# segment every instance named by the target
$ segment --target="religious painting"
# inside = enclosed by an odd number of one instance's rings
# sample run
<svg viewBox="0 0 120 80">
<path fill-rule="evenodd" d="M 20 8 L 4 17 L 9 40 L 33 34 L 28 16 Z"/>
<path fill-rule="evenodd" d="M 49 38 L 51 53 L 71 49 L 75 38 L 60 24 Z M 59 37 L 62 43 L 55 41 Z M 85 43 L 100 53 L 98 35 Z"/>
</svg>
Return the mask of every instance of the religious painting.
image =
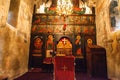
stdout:
<svg viewBox="0 0 120 80">
<path fill-rule="evenodd" d="M 49 15 L 47 20 L 47 24 L 53 24 L 54 23 L 54 19 L 56 19 L 57 22 L 57 20 L 55 16 L 53 16 Z"/>
<path fill-rule="evenodd" d="M 82 30 L 84 34 L 88 34 L 89 32 L 89 26 L 84 26 L 83 25 Z"/>
<path fill-rule="evenodd" d="M 82 24 L 80 23 L 85 24 L 80 21 L 84 20 L 82 18 L 82 16 L 76 16 L 72 15 L 67 17 L 68 21 L 67 19 L 68 24 Z"/>
<path fill-rule="evenodd" d="M 33 39 L 33 48 L 32 53 L 35 54 L 41 54 L 42 56 L 42 50 L 43 44 L 42 37 L 40 36 L 35 36 Z"/>
<path fill-rule="evenodd" d="M 51 15 L 49 15 L 47 21 L 48 24 L 64 24 L 65 22 L 65 17 L 63 16 L 59 16 L 55 15 L 57 16 Z"/>
<path fill-rule="evenodd" d="M 95 35 L 87 35 L 89 36 L 85 36 L 85 41 L 84 39 L 85 43 L 85 47 L 87 45 L 95 45 L 96 44 L 96 40 L 94 36 Z"/>
<path fill-rule="evenodd" d="M 74 31 L 75 34 L 82 33 L 82 26 L 77 25 L 73 26 L 75 27 L 75 33 Z"/>
<path fill-rule="evenodd" d="M 54 27 L 51 25 L 47 25 L 46 28 L 46 33 L 53 33 L 54 31 Z"/>
<path fill-rule="evenodd" d="M 47 27 L 46 29 L 47 25 L 38 25 L 37 28 L 38 33 L 46 33 L 47 31 Z"/>
<path fill-rule="evenodd" d="M 46 24 L 47 16 L 43 15 L 42 16 L 36 15 L 35 17 L 34 15 L 33 21 L 33 25 L 36 24 Z"/>
<path fill-rule="evenodd" d="M 63 37 L 58 41 L 57 46 L 57 56 L 63 56 L 68 55 L 72 55 L 72 44 L 70 40 L 68 39 L 70 38 L 64 37 Z"/>
<path fill-rule="evenodd" d="M 89 26 L 89 34 L 95 34 L 96 30 L 95 32 L 95 26 Z"/>
<path fill-rule="evenodd" d="M 74 24 L 81 24 L 81 16 L 74 16 L 75 21 Z"/>
<path fill-rule="evenodd" d="M 74 24 L 81 24 L 82 19 L 81 18 L 83 17 L 79 16 L 74 16 Z"/>
<path fill-rule="evenodd" d="M 75 16 L 68 16 L 67 19 L 68 24 L 74 24 L 75 20 Z"/>
<path fill-rule="evenodd" d="M 69 25 L 65 24 L 63 25 L 63 29 L 65 33 L 72 34 L 74 29 L 73 30 L 73 25 Z M 65 26 L 66 28 L 65 30 L 64 28 Z"/>
<path fill-rule="evenodd" d="M 53 38 L 54 40 L 53 35 L 52 36 L 51 34 L 47 36 L 46 47 L 46 57 L 52 57 L 53 56 L 54 48 L 54 42 Z"/>
<path fill-rule="evenodd" d="M 73 25 L 70 25 L 65 24 L 61 25 L 53 25 L 54 29 L 54 33 L 62 34 L 65 33 L 65 34 L 68 33 L 66 34 L 70 33 L 69 34 L 73 33 Z"/>
<path fill-rule="evenodd" d="M 88 24 L 95 24 L 95 16 L 89 16 L 89 19 L 90 23 Z"/>
<path fill-rule="evenodd" d="M 88 17 L 89 16 L 81 16 L 81 24 L 88 24 L 88 19 L 87 21 Z"/>
<path fill-rule="evenodd" d="M 40 25 L 38 24 L 42 25 L 49 24 L 47 25 L 58 24 L 59 25 L 67 23 L 65 24 L 79 24 L 77 25 L 81 24 L 81 25 L 85 24 L 89 25 L 87 24 L 94 24 L 95 22 L 95 17 L 91 15 L 89 16 L 90 15 L 84 16 L 86 15 L 79 16 L 71 15 L 66 17 L 57 15 L 47 15 L 43 14 L 45 15 L 41 14 L 40 15 L 36 15 L 33 19 L 33 24 L 36 25 Z"/>
<path fill-rule="evenodd" d="M 37 29 L 37 25 L 32 25 L 31 32 L 34 33 L 38 31 L 36 31 Z"/>
<path fill-rule="evenodd" d="M 52 25 L 33 25 L 31 31 L 32 29 L 32 33 L 53 33 L 53 27 L 50 26 Z"/>
<path fill-rule="evenodd" d="M 73 15 L 67 17 L 67 23 L 70 24 L 88 24 L 86 25 L 90 24 L 94 24 L 95 22 L 94 23 L 95 19 L 94 20 L 95 17 L 90 15 L 89 17 L 89 15 L 85 16 L 86 15 L 80 16 L 73 16 L 75 15 L 71 16 Z"/>
<path fill-rule="evenodd" d="M 120 26 L 119 28 L 120 24 L 120 8 L 119 10 L 120 3 L 119 5 L 120 1 L 118 0 L 111 0 L 110 4 L 109 13 L 110 15 L 110 19 L 112 31 L 114 31 L 118 29 L 120 29 Z"/>
<path fill-rule="evenodd" d="M 91 24 L 90 18 L 92 18 L 90 16 L 86 16 L 86 18 L 87 24 Z"/>
<path fill-rule="evenodd" d="M 95 22 L 95 17 L 91 15 L 92 16 L 87 16 L 89 15 L 85 16 L 81 16 L 81 24 L 94 24 Z"/>
<path fill-rule="evenodd" d="M 46 26 L 47 25 L 33 25 L 31 31 L 32 29 L 32 33 L 43 33 L 47 32 L 46 29 L 47 31 Z"/>
<path fill-rule="evenodd" d="M 87 45 L 93 45 L 93 40 L 90 38 L 88 38 L 87 41 Z"/>
<path fill-rule="evenodd" d="M 84 58 L 83 57 L 82 48 L 81 50 L 82 46 L 82 42 L 81 35 L 77 35 L 75 39 L 75 56 L 80 58 Z"/>
<path fill-rule="evenodd" d="M 52 25 L 54 28 L 54 33 L 58 34 L 62 34 L 63 32 L 63 28 L 62 30 L 63 25 Z"/>
</svg>

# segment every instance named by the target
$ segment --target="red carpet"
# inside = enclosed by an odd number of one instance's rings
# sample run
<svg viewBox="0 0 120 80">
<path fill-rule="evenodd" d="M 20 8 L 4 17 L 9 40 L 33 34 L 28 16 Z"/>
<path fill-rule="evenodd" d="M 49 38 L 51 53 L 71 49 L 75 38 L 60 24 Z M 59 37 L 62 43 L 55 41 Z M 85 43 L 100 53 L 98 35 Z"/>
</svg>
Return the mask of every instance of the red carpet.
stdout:
<svg viewBox="0 0 120 80">
<path fill-rule="evenodd" d="M 14 79 L 15 80 L 53 80 L 53 73 L 51 72 L 45 72 L 41 70 L 43 69 L 38 68 L 34 68 L 30 70 L 28 70 L 30 71 L 24 74 L 24 75 L 18 78 Z M 94 78 L 89 76 L 84 72 L 76 72 L 75 74 L 76 80 L 109 80 L 105 78 Z M 62 76 L 62 75 L 61 74 L 61 76 Z"/>
</svg>

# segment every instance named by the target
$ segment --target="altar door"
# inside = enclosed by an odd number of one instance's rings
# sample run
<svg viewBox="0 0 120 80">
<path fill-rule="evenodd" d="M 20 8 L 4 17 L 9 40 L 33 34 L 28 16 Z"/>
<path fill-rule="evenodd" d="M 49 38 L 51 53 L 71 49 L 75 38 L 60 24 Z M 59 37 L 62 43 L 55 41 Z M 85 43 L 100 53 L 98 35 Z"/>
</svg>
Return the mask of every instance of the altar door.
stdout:
<svg viewBox="0 0 120 80">
<path fill-rule="evenodd" d="M 56 56 L 54 60 L 54 80 L 75 80 L 75 72 L 74 69 L 75 71 L 74 66 L 74 57 L 72 56 Z"/>
</svg>

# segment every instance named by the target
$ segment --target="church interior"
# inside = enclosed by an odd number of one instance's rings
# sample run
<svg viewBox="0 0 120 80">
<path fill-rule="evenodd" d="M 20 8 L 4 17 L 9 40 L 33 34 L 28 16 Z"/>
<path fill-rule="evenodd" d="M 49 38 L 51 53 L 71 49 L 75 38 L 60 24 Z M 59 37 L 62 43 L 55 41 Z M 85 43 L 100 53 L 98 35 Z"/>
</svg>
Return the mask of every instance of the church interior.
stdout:
<svg viewBox="0 0 120 80">
<path fill-rule="evenodd" d="M 0 3 L 0 80 L 13 80 L 25 74 L 26 73 L 36 69 L 40 70 L 45 73 L 52 73 L 53 80 L 82 80 L 75 77 L 77 75 L 74 73 L 85 73 L 91 77 L 102 77 L 108 80 L 120 80 L 120 0 L 1 0 Z M 41 80 L 43 79 L 38 79 Z M 91 80 L 93 79 L 88 79 Z"/>
</svg>

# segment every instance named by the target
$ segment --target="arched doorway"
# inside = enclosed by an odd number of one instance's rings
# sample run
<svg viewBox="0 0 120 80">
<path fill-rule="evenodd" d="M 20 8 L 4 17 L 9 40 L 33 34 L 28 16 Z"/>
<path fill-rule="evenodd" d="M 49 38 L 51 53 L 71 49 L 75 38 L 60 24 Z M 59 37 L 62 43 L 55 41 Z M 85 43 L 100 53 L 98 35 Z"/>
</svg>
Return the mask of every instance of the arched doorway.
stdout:
<svg viewBox="0 0 120 80">
<path fill-rule="evenodd" d="M 69 38 L 67 37 L 61 37 L 58 42 L 56 46 L 56 50 L 57 54 L 55 55 L 63 56 L 68 55 L 72 55 L 72 44 Z"/>
</svg>

